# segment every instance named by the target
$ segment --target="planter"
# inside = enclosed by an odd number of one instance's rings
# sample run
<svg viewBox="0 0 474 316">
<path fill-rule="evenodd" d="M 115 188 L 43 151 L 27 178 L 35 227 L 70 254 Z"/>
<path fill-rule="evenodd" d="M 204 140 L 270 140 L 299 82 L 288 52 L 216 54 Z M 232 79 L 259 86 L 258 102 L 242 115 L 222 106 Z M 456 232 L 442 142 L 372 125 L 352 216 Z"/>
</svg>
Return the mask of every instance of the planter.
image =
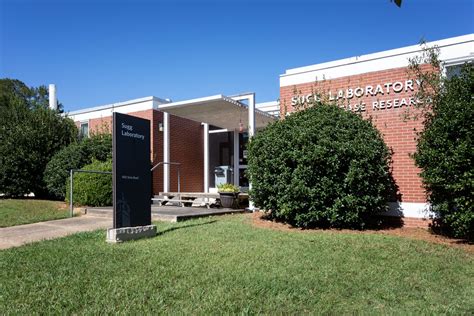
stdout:
<svg viewBox="0 0 474 316">
<path fill-rule="evenodd" d="M 239 195 L 238 191 L 237 193 L 231 192 L 219 192 L 220 196 L 220 202 L 222 207 L 227 208 L 237 208 L 238 205 L 237 200 Z"/>
</svg>

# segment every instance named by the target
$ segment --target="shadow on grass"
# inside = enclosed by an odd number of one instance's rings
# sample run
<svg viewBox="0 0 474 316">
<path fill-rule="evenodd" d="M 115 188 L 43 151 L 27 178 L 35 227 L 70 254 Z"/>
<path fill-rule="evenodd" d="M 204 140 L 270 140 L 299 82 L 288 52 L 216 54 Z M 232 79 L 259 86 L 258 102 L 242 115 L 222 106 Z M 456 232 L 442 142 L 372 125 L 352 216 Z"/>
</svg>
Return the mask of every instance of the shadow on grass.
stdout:
<svg viewBox="0 0 474 316">
<path fill-rule="evenodd" d="M 262 214 L 260 219 L 264 220 L 282 224 L 288 225 L 292 228 L 305 230 L 320 229 L 327 230 L 325 229 L 340 230 L 347 229 L 357 231 L 384 230 L 388 230 L 400 228 L 404 226 L 403 217 L 391 216 L 374 215 L 368 216 L 364 219 L 365 227 L 349 227 L 351 226 L 343 227 L 333 227 L 327 223 L 320 223 L 308 226 L 309 227 L 299 227 L 285 221 L 281 219 L 274 218 L 270 212 Z"/>
<path fill-rule="evenodd" d="M 159 236 L 176 230 L 189 228 L 193 227 L 206 225 L 215 223 L 218 220 L 212 220 L 207 222 L 201 223 L 192 223 L 185 225 L 176 227 L 172 227 L 164 230 L 162 231 L 157 232 L 157 235 L 155 236 Z"/>
</svg>

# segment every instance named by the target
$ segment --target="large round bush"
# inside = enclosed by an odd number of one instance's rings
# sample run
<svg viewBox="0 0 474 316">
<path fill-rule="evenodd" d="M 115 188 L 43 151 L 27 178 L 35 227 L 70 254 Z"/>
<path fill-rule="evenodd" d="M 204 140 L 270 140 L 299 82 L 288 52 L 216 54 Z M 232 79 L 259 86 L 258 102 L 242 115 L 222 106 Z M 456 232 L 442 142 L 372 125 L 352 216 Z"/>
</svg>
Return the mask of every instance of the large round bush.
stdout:
<svg viewBox="0 0 474 316">
<path fill-rule="evenodd" d="M 253 184 L 251 196 L 257 206 L 269 212 L 270 217 L 301 227 L 364 227 L 368 215 L 386 210 L 390 183 L 389 161 L 391 156 L 380 134 L 371 123 L 360 116 L 331 105 L 318 104 L 311 108 L 293 114 L 281 121 L 272 124 L 252 138 L 249 145 L 249 166 L 248 173 Z"/>
<path fill-rule="evenodd" d="M 439 94 L 434 96 L 431 109 L 427 114 L 425 128 L 419 140 L 415 157 L 417 165 L 423 169 L 421 175 L 428 194 L 428 198 L 440 224 L 456 237 L 474 239 L 474 137 L 474 101 L 473 97 L 474 87 L 474 67 L 471 63 L 463 67 L 461 75 L 445 81 Z"/>
<path fill-rule="evenodd" d="M 65 185 L 71 169 L 79 169 L 88 164 L 94 159 L 101 161 L 105 161 L 112 158 L 112 135 L 107 133 L 108 134 L 93 134 L 90 138 L 86 138 L 78 143 L 73 143 L 64 148 L 54 155 L 47 165 L 44 174 L 44 180 L 51 195 L 55 198 L 64 200 L 66 192 L 65 189 Z"/>
<path fill-rule="evenodd" d="M 90 206 L 108 206 L 112 205 L 112 174 L 81 173 L 74 173 L 74 190 L 73 199 L 75 205 Z M 112 160 L 108 159 L 107 161 L 103 162 L 95 160 L 90 164 L 83 167 L 82 170 L 105 171 L 112 172 Z M 69 202 L 69 196 L 70 188 L 68 179 L 66 202 Z"/>
</svg>

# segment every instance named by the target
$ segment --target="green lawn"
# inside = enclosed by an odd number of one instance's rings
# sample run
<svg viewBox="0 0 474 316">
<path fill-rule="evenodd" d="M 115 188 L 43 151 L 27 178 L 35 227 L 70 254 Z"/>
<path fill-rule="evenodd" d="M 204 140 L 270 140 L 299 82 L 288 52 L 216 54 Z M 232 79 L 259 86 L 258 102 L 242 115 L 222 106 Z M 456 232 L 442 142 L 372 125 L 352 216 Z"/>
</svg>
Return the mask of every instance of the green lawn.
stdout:
<svg viewBox="0 0 474 316">
<path fill-rule="evenodd" d="M 64 218 L 68 216 L 68 211 L 64 206 L 63 202 L 43 200 L 27 199 L 0 199 L 0 227 L 5 227 L 31 223 L 49 220 Z"/>
<path fill-rule="evenodd" d="M 155 238 L 114 245 L 106 244 L 104 231 L 85 233 L 51 241 L 47 241 L 0 252 L 0 311 L 5 314 L 110 314 L 118 312 L 127 314 L 156 313 L 218 314 L 225 313 L 288 313 L 292 314 L 311 313 L 436 314 L 443 313 L 458 314 L 474 312 L 474 256 L 458 249 L 394 236 L 329 232 L 301 233 L 251 227 L 249 215 L 236 215 L 187 221 L 182 223 L 158 223 L 159 235 Z"/>
</svg>

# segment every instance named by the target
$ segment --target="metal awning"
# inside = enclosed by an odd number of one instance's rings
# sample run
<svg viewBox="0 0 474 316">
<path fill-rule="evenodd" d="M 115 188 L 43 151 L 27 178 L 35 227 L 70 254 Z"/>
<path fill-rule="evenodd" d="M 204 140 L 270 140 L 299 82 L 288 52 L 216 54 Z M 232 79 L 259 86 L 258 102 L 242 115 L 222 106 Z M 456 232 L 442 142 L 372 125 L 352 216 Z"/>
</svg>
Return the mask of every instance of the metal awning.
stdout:
<svg viewBox="0 0 474 316">
<path fill-rule="evenodd" d="M 230 130 L 238 130 L 241 122 L 246 129 L 248 125 L 248 108 L 245 104 L 223 95 L 216 95 L 207 97 L 169 103 L 159 105 L 157 110 L 195 121 L 209 124 L 221 128 Z M 255 112 L 255 124 L 257 129 L 262 128 L 277 119 L 274 116 L 256 109 Z"/>
</svg>

